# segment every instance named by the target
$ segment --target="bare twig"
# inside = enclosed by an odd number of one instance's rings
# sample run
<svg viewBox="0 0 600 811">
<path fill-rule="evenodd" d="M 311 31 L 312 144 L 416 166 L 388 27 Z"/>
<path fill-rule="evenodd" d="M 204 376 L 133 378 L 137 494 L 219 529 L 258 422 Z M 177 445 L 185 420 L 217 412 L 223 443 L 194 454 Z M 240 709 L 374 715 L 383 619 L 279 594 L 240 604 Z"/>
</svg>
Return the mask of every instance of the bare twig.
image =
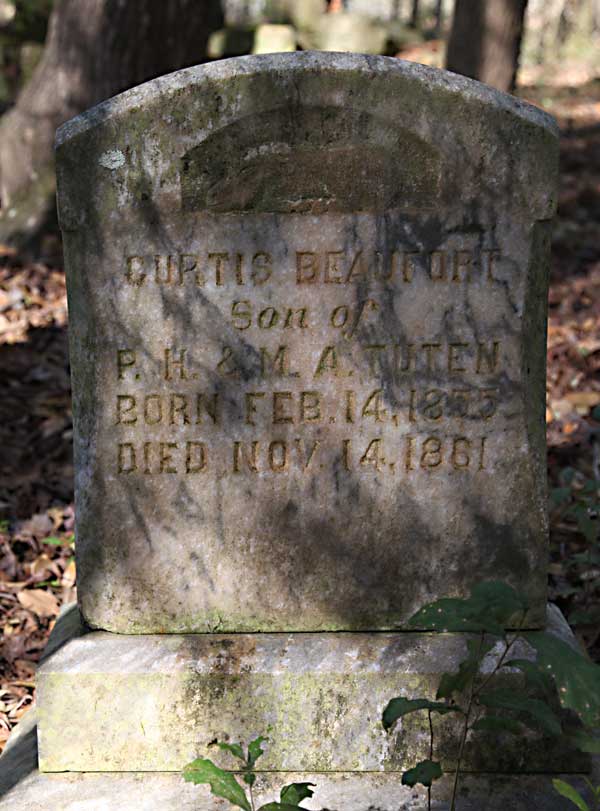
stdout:
<svg viewBox="0 0 600 811">
<path fill-rule="evenodd" d="M 429 757 L 430 761 L 433 761 L 434 745 L 434 733 L 431 710 L 428 710 L 428 718 L 430 734 L 430 744 Z M 428 811 L 431 811 L 431 786 L 428 786 L 427 789 Z"/>
<path fill-rule="evenodd" d="M 469 730 L 469 721 L 474 698 L 475 682 L 475 676 L 471 683 L 463 727 L 454 778 L 450 811 L 456 811 L 456 802 L 460 772 L 463 754 L 466 741 Z M 480 637 L 478 653 L 478 662 L 481 655 L 485 636 L 484 632 L 481 632 Z"/>
</svg>

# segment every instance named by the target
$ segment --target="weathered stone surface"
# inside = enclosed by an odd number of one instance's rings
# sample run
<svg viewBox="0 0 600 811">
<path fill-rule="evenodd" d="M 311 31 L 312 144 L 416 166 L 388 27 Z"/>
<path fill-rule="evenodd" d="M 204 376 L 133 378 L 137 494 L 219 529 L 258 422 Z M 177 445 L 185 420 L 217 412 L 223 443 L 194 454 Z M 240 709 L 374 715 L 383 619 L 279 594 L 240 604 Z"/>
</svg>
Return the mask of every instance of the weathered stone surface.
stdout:
<svg viewBox="0 0 600 811">
<path fill-rule="evenodd" d="M 287 52 L 292 52 L 296 50 L 296 36 L 294 28 L 288 25 L 262 24 L 256 29 L 254 43 L 252 51 L 255 54 L 269 54 Z"/>
<path fill-rule="evenodd" d="M 477 581 L 502 578 L 530 595 L 532 624 L 543 622 L 546 548 L 544 429 L 545 300 L 548 223 L 555 209 L 556 132 L 553 120 L 537 109 L 464 78 L 387 58 L 304 53 L 232 60 L 187 70 L 148 83 L 98 107 L 60 128 L 57 153 L 60 216 L 65 239 L 74 392 L 79 594 L 84 617 L 95 627 L 127 632 L 385 629 L 400 627 L 424 601 L 465 592 Z"/>
<path fill-rule="evenodd" d="M 11 737 L 5 753 L 0 759 L 0 811 L 104 811 L 116 807 L 121 811 L 194 811 L 201 809 L 226 809 L 228 805 L 209 796 L 207 789 L 184 783 L 177 773 L 85 773 L 41 774 L 37 772 L 36 709 L 29 712 Z M 273 799 L 284 782 L 307 780 L 318 784 L 314 800 L 303 803 L 307 808 L 343 811 L 400 811 L 424 811 L 426 804 L 423 789 L 410 790 L 400 785 L 399 773 L 262 773 L 258 775 L 257 788 L 260 802 Z M 564 811 L 564 802 L 553 792 L 548 775 L 465 775 L 461 783 L 459 807 L 461 811 Z M 47 662 L 70 635 L 75 636 L 83 632 L 75 611 L 71 610 L 60 617 L 51 638 L 51 646 L 44 655 Z M 435 786 L 433 808 L 437 811 L 448 811 L 451 787 L 448 778 Z M 555 609 L 548 615 L 551 626 L 563 639 L 573 641 L 564 621 Z M 585 791 L 582 777 L 575 774 L 562 774 L 563 778 Z M 597 785 L 600 781 L 597 760 L 591 778 Z M 109 736 L 114 723 L 114 718 L 109 721 Z M 212 757 L 222 757 L 211 750 Z"/>
<path fill-rule="evenodd" d="M 228 811 L 231 807 L 227 802 L 211 797 L 207 786 L 188 785 L 175 773 L 134 774 L 120 773 L 57 774 L 51 775 L 32 772 L 0 799 L 0 811 L 107 811 L 116 807 L 121 811 Z M 302 803 L 307 810 L 326 809 L 330 811 L 425 811 L 427 804 L 424 788 L 420 787 L 413 789 L 401 785 L 399 775 L 377 774 L 263 773 L 258 776 L 255 793 L 258 803 L 269 802 L 278 798 L 280 787 L 286 783 L 306 781 L 318 784 L 313 798 Z M 554 791 L 549 776 L 465 775 L 460 785 L 458 799 L 460 811 L 566 811 L 565 800 Z M 445 777 L 434 785 L 432 807 L 434 811 L 449 811 L 452 788 L 451 777 Z M 572 784 L 585 796 L 587 788 L 580 774 L 562 774 L 561 778 Z M 3 766 L 0 758 L 0 779 Z"/>
<path fill-rule="evenodd" d="M 208 744 L 216 739 L 247 740 L 270 729 L 268 752 L 260 762 L 260 770 L 301 771 L 402 771 L 428 756 L 429 732 L 425 714 L 408 716 L 391 737 L 384 734 L 380 721 L 382 710 L 393 695 L 434 698 L 442 672 L 455 672 L 466 651 L 466 637 L 454 634 L 410 634 L 406 633 L 181 635 L 121 636 L 105 632 L 94 632 L 73 641 L 53 655 L 38 671 L 39 762 L 41 771 L 177 771 L 196 756 L 212 756 Z M 581 770 L 587 768 L 588 758 L 538 737 L 522 738 L 494 735 L 474 735 L 465 752 L 466 769 L 492 772 Z M 436 722 L 437 756 L 450 768 L 458 748 L 460 724 L 448 717 Z M 575 645 L 574 639 L 560 614 L 550 614 L 551 630 Z M 492 667 L 499 652 L 492 652 L 484 663 L 484 672 Z M 533 650 L 524 646 L 512 655 L 533 657 Z M 517 674 L 508 677 L 521 684 Z"/>
</svg>

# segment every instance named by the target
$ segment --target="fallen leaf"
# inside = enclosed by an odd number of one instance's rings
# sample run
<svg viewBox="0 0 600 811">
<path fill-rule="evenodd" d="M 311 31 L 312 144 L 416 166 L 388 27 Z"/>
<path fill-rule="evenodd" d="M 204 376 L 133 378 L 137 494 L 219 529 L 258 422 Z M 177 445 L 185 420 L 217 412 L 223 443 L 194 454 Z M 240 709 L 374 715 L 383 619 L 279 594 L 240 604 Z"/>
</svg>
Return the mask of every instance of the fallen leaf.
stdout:
<svg viewBox="0 0 600 811">
<path fill-rule="evenodd" d="M 31 611 L 40 617 L 51 617 L 56 616 L 59 612 L 59 605 L 55 596 L 49 591 L 38 589 L 26 589 L 18 593 L 18 600 L 24 608 Z"/>
<path fill-rule="evenodd" d="M 564 398 L 576 407 L 580 407 L 591 408 L 600 403 L 600 392 L 592 391 L 579 391 L 575 392 L 567 392 Z"/>
<path fill-rule="evenodd" d="M 44 553 L 35 558 L 37 559 L 31 563 L 30 567 L 30 571 L 32 576 L 43 574 L 51 569 L 52 565 L 51 559 Z"/>
<path fill-rule="evenodd" d="M 550 402 L 550 407 L 555 418 L 556 419 L 562 419 L 573 412 L 573 405 L 565 397 L 560 399 L 552 399 Z"/>
<path fill-rule="evenodd" d="M 70 588 L 74 585 L 76 578 L 76 567 L 75 560 L 73 557 L 65 569 L 61 579 L 61 584 L 63 587 Z"/>
<path fill-rule="evenodd" d="M 42 538 L 50 534 L 53 528 L 53 524 L 51 518 L 45 513 L 40 513 L 35 515 L 29 520 L 22 523 L 21 527 L 21 531 L 32 535 L 35 537 Z"/>
</svg>

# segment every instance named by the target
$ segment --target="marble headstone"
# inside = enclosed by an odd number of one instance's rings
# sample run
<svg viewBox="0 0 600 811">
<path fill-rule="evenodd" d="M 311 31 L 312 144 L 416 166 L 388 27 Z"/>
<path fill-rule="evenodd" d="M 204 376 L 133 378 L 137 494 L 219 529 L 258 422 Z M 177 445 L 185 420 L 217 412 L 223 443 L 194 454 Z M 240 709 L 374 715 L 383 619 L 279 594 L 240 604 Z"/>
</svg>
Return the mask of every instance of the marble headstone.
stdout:
<svg viewBox="0 0 600 811">
<path fill-rule="evenodd" d="M 538 109 L 459 77 L 386 57 L 305 53 L 236 59 L 179 72 L 130 91 L 70 122 L 59 131 L 57 153 L 60 216 L 68 276 L 76 451 L 77 555 L 81 609 L 90 626 L 123 632 L 400 629 L 419 606 L 440 596 L 465 595 L 481 579 L 502 579 L 529 594 L 532 626 L 543 623 L 546 570 L 544 397 L 546 284 L 549 220 L 553 216 L 557 147 L 555 124 Z"/>
</svg>

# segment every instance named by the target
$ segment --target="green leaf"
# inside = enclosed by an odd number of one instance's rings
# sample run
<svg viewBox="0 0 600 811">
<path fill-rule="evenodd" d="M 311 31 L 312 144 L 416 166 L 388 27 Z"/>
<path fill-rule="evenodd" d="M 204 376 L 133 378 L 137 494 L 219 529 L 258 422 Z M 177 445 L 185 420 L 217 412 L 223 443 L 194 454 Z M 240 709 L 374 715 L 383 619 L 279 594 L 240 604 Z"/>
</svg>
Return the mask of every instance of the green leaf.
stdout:
<svg viewBox="0 0 600 811">
<path fill-rule="evenodd" d="M 596 665 L 558 638 L 546 632 L 532 632 L 523 635 L 537 652 L 539 666 L 554 678 L 561 704 L 577 713 L 586 725 L 592 727 L 600 723 L 600 666 Z"/>
<path fill-rule="evenodd" d="M 502 632 L 508 627 L 512 627 L 518 623 L 527 608 L 526 600 L 517 593 L 515 589 L 505 583 L 498 581 L 488 581 L 476 585 L 472 590 L 469 600 L 469 611 L 475 620 L 485 626 L 481 629 L 486 631 L 486 626 L 490 627 L 490 633 L 495 625 L 501 628 Z"/>
<path fill-rule="evenodd" d="M 553 680 L 549 674 L 541 669 L 537 663 L 529 660 L 521 659 L 514 659 L 506 662 L 504 667 L 511 667 L 519 669 L 525 675 L 527 685 L 543 695 L 545 697 L 549 699 L 553 698 L 556 694 L 556 688 Z"/>
<path fill-rule="evenodd" d="M 559 478 L 561 485 L 566 486 L 570 485 L 573 481 L 576 475 L 577 471 L 572 467 L 567 467 L 562 469 L 559 473 Z"/>
<path fill-rule="evenodd" d="M 467 599 L 445 598 L 429 604 L 420 609 L 409 621 L 409 626 L 425 630 L 464 632 L 462 631 L 483 632 L 503 636 L 506 628 L 515 627 L 526 611 L 526 603 L 513 588 L 499 581 L 490 581 L 476 585 Z"/>
<path fill-rule="evenodd" d="M 71 535 L 64 538 L 52 536 L 43 539 L 42 543 L 55 546 L 64 546 L 73 545 L 75 536 Z"/>
<path fill-rule="evenodd" d="M 566 563 L 566 564 L 570 569 L 578 565 L 585 566 L 590 566 L 590 564 L 596 564 L 600 563 L 600 554 L 596 551 L 588 550 L 584 552 L 571 554 Z"/>
<path fill-rule="evenodd" d="M 221 750 L 230 752 L 232 754 L 237 758 L 246 763 L 246 757 L 243 750 L 242 745 L 238 743 L 228 744 L 230 743 L 216 741 L 215 743 Z"/>
<path fill-rule="evenodd" d="M 281 803 L 287 803 L 293 805 L 299 805 L 304 799 L 312 797 L 314 793 L 312 789 L 317 784 L 307 782 L 293 783 L 285 786 L 281 789 L 280 796 Z"/>
<path fill-rule="evenodd" d="M 600 738 L 593 735 L 589 734 L 581 730 L 575 732 L 569 733 L 564 738 L 581 751 L 593 754 L 600 754 Z"/>
<path fill-rule="evenodd" d="M 253 786 L 256 780 L 256 774 L 252 772 L 245 772 L 243 775 L 243 780 L 247 785 L 252 786 Z"/>
<path fill-rule="evenodd" d="M 572 492 L 571 488 L 565 487 L 555 488 L 550 492 L 550 499 L 554 504 L 559 505 L 564 503 L 570 501 L 571 496 Z"/>
<path fill-rule="evenodd" d="M 408 625 L 421 630 L 448 631 L 459 631 L 480 630 L 479 626 L 475 628 L 465 615 L 467 610 L 466 601 L 456 598 L 444 598 L 426 605 L 410 618 Z"/>
<path fill-rule="evenodd" d="M 218 767 L 209 759 L 198 758 L 185 766 L 183 772 L 184 779 L 195 784 L 209 783 L 212 795 L 228 800 L 232 804 L 241 808 L 245 811 L 252 811 L 251 807 L 245 792 L 232 774 Z"/>
<path fill-rule="evenodd" d="M 260 807 L 257 811 L 305 811 L 307 810 L 297 805 L 293 805 L 276 802 L 271 802 Z"/>
<path fill-rule="evenodd" d="M 438 702 L 434 702 L 424 699 L 407 699 L 403 697 L 398 697 L 389 701 L 382 714 L 382 721 L 385 731 L 389 730 L 399 718 L 410 713 L 422 710 L 430 710 L 442 714 L 446 714 L 450 712 L 461 712 L 460 708 L 451 706 L 447 704 Z"/>
<path fill-rule="evenodd" d="M 425 760 L 420 762 L 413 768 L 403 773 L 401 783 L 413 787 L 417 784 L 421 784 L 427 787 L 431 787 L 432 783 L 436 780 L 442 777 L 442 769 L 440 763 L 429 760 Z"/>
<path fill-rule="evenodd" d="M 505 731 L 520 735 L 523 731 L 522 725 L 514 719 L 503 717 L 489 715 L 477 720 L 473 725 L 471 729 L 498 732 Z"/>
<path fill-rule="evenodd" d="M 568 620 L 570 625 L 594 625 L 600 622 L 600 605 L 594 605 L 587 609 L 579 609 L 572 612 L 568 615 Z"/>
<path fill-rule="evenodd" d="M 543 701 L 526 697 L 509 688 L 499 688 L 478 696 L 479 703 L 485 706 L 497 709 L 504 709 L 526 714 L 532 718 L 545 730 L 551 735 L 560 736 L 562 732 L 561 723 L 549 706 Z"/>
<path fill-rule="evenodd" d="M 459 665 L 459 670 L 455 673 L 444 673 L 441 678 L 439 686 L 436 694 L 436 699 L 451 699 L 454 693 L 458 694 L 463 693 L 478 674 L 481 662 L 485 655 L 491 651 L 495 644 L 495 640 L 482 641 L 481 639 L 471 639 L 467 641 L 468 655 Z"/>
<path fill-rule="evenodd" d="M 560 795 L 568 799 L 581 811 L 590 811 L 589 806 L 577 791 L 570 785 L 563 781 L 555 778 L 552 782 L 555 789 Z"/>
<path fill-rule="evenodd" d="M 248 768 L 253 768 L 259 757 L 265 753 L 261 746 L 262 743 L 267 741 L 269 739 L 263 736 L 260 736 L 251 741 L 248 747 Z"/>
<path fill-rule="evenodd" d="M 579 530 L 590 544 L 594 544 L 597 540 L 600 528 L 600 522 L 596 519 L 591 517 L 590 512 L 587 507 L 582 507 L 577 512 L 577 521 Z"/>
<path fill-rule="evenodd" d="M 583 777 L 584 781 L 592 793 L 593 796 L 600 799 L 600 785 L 594 786 L 590 779 L 584 776 Z"/>
</svg>

